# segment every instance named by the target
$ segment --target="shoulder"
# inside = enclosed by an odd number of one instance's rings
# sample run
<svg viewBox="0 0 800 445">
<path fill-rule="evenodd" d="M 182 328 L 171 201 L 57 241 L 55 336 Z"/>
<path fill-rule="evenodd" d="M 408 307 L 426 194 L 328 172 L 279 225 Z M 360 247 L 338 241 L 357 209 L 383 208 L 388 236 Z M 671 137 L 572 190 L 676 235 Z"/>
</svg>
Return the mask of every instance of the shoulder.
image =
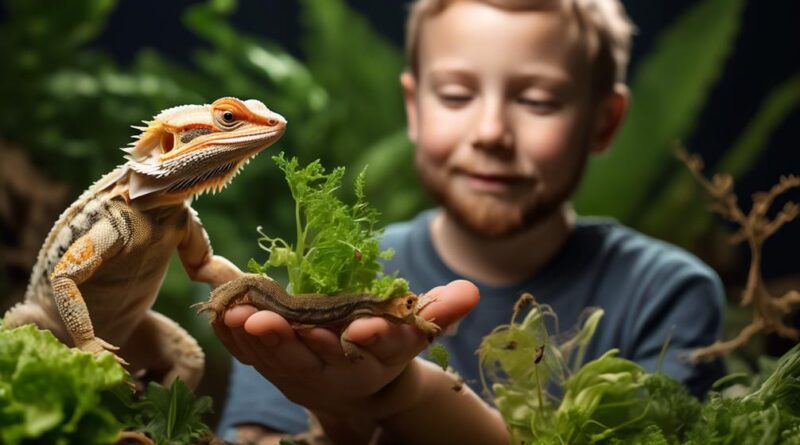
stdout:
<svg viewBox="0 0 800 445">
<path fill-rule="evenodd" d="M 576 235 L 583 243 L 598 249 L 598 253 L 606 260 L 613 260 L 625 267 L 647 275 L 671 275 L 677 273 L 690 273 L 716 278 L 716 273 L 700 259 L 684 249 L 677 246 L 649 236 L 621 224 L 611 219 L 601 218 L 581 218 L 576 227 Z"/>
<path fill-rule="evenodd" d="M 708 303 L 721 307 L 724 302 L 724 294 L 721 282 L 716 272 L 693 254 L 679 247 L 643 234 L 611 219 L 601 218 L 580 218 L 577 223 L 575 236 L 584 249 L 593 249 L 597 266 L 615 279 L 617 285 L 631 289 L 636 289 L 638 294 L 650 300 L 659 296 L 693 295 L 697 294 Z"/>
<path fill-rule="evenodd" d="M 386 249 L 390 248 L 396 250 L 404 248 L 415 239 L 423 238 L 427 236 L 427 230 L 428 224 L 434 213 L 434 210 L 427 210 L 420 213 L 410 220 L 389 224 L 384 230 L 381 240 L 381 248 Z"/>
</svg>

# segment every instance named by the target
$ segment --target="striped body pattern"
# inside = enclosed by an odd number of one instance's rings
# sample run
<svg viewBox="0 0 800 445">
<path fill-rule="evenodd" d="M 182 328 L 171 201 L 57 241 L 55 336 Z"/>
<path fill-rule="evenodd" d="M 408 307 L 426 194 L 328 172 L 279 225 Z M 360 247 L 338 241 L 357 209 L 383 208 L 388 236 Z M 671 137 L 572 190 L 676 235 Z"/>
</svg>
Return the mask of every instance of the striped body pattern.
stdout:
<svg viewBox="0 0 800 445">
<path fill-rule="evenodd" d="M 4 316 L 4 325 L 9 328 L 31 323 L 52 331 L 63 343 L 94 354 L 110 352 L 131 371 L 145 370 L 163 376 L 162 383 L 168 384 L 178 376 L 191 387 L 198 384 L 203 370 L 204 356 L 196 341 L 175 322 L 150 309 L 157 297 L 172 255 L 177 252 L 189 278 L 216 287 L 240 275 L 239 269 L 222 257 L 213 254 L 207 234 L 190 203 L 194 195 L 223 189 L 246 163 L 281 137 L 286 125 L 285 119 L 256 100 L 244 101 L 229 97 L 204 105 L 186 105 L 167 109 L 146 122 L 125 152 L 127 161 L 90 186 L 58 219 L 45 240 L 34 267 L 24 301 L 10 309 Z"/>
</svg>

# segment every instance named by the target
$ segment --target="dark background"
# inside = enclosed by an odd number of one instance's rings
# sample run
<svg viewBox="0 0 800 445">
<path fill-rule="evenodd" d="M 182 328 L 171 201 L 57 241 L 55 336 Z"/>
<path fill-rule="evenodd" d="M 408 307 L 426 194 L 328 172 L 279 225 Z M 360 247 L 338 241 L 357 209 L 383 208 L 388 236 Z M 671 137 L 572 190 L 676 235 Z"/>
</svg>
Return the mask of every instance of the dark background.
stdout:
<svg viewBox="0 0 800 445">
<path fill-rule="evenodd" d="M 740 136 L 743 129 L 753 118 L 767 94 L 780 84 L 800 72 L 800 2 L 793 0 L 766 1 L 749 0 L 742 15 L 741 27 L 720 79 L 716 81 L 690 135 L 683 143 L 692 151 L 701 154 L 709 166 L 713 166 Z M 213 48 L 184 25 L 182 15 L 188 6 L 203 2 L 187 1 L 126 0 L 117 2 L 101 33 L 88 46 L 110 55 L 122 68 L 131 65 L 142 49 L 151 48 L 170 60 L 190 69 L 197 48 Z M 750 209 L 750 194 L 770 189 L 782 174 L 800 174 L 800 107 L 796 106 L 771 134 L 760 157 L 743 176 L 736 178 L 738 198 L 744 209 Z M 303 30 L 297 1 L 241 0 L 230 20 L 238 32 L 277 42 L 302 61 L 301 39 Z M 654 47 L 657 35 L 696 2 L 685 0 L 659 0 L 643 1 L 623 0 L 637 28 L 629 72 L 635 72 L 637 65 Z M 800 288 L 800 267 L 797 256 L 800 238 L 799 220 L 790 223 L 766 242 L 763 251 L 763 272 L 767 281 L 789 277 L 795 288 Z M 374 28 L 398 47 L 402 47 L 407 2 L 398 0 L 347 0 L 348 4 L 365 16 Z M 210 357 L 205 386 L 199 392 L 213 395 L 218 405 L 222 400 L 228 360 L 215 338 L 207 331 L 193 330 Z M 218 251 L 227 256 L 232 249 L 221 236 L 239 226 L 247 226 L 247 244 L 252 247 L 255 236 L 249 224 L 218 208 L 215 213 L 229 224 L 209 233 Z M 732 296 L 743 282 L 750 254 L 745 246 L 740 246 L 731 268 L 719 268 Z M 173 306 L 171 311 L 163 311 L 188 327 L 199 321 L 186 318 L 187 294 L 183 287 L 161 293 L 182 298 L 159 298 L 158 304 Z M 5 97 L 0 97 L 5 113 L 24 113 L 33 108 L 28 104 L 14 104 Z M 24 287 L 30 268 L 17 268 L 7 275 Z M 777 209 L 789 199 L 800 203 L 800 190 L 794 190 L 780 198 L 773 207 Z M 14 232 L 0 225 L 3 241 L 15 245 Z M 6 0 L 0 0 L 0 25 L 7 21 Z M 259 210 L 259 202 L 235 202 L 237 211 L 246 206 Z M 207 296 L 207 288 L 196 284 L 192 289 L 198 298 Z M 215 212 L 199 211 L 208 227 Z M 0 310 L 13 302 L 0 294 Z M 69 8 L 69 2 L 51 2 L 54 8 Z M 275 220 L 280 216 L 262 211 L 258 216 Z M 771 342 L 780 345 L 772 352 L 778 355 L 787 343 Z M 66 203 L 80 192 L 82 186 L 71 191 Z M 98 137 L 90 127 L 85 133 L 92 139 Z M 91 114 L 80 119 L 91 127 Z M 236 190 L 230 190 L 219 198 L 235 196 Z M 70 169 L 60 165 L 55 167 L 62 174 Z M 200 199 L 199 205 L 207 205 L 210 201 Z M 119 154 L 109 148 L 109 157 Z M 147 113 L 155 112 L 161 108 L 147 109 Z"/>
<path fill-rule="evenodd" d="M 722 76 L 714 87 L 692 135 L 685 143 L 693 151 L 702 155 L 708 165 L 713 165 L 734 142 L 742 129 L 752 117 L 766 94 L 775 86 L 800 70 L 800 2 L 789 0 L 747 2 L 739 34 Z M 180 16 L 185 7 L 198 2 L 141 0 L 121 2 L 111 16 L 106 29 L 93 44 L 97 48 L 107 50 L 123 65 L 132 61 L 136 53 L 144 47 L 153 47 L 173 59 L 189 64 L 190 50 L 204 44 L 181 24 Z M 750 194 L 768 189 L 777 182 L 781 174 L 800 174 L 800 111 L 796 105 L 793 112 L 775 129 L 763 154 L 747 175 L 737 179 L 737 194 L 744 209 L 749 208 Z M 296 1 L 242 1 L 231 19 L 240 31 L 277 41 L 297 57 L 303 58 L 298 42 L 301 29 Z M 624 5 L 638 30 L 634 42 L 629 72 L 635 70 L 638 62 L 652 47 L 657 34 L 695 2 L 686 0 L 626 1 Z M 800 222 L 795 221 L 767 241 L 764 247 L 764 277 L 769 278 L 799 274 L 800 268 L 797 253 L 800 246 Z M 347 0 L 348 4 L 365 16 L 375 29 L 402 48 L 407 0 Z M 793 190 L 775 203 L 776 210 L 788 199 L 800 202 L 800 191 Z M 742 253 L 746 260 L 748 253 L 743 246 Z"/>
</svg>

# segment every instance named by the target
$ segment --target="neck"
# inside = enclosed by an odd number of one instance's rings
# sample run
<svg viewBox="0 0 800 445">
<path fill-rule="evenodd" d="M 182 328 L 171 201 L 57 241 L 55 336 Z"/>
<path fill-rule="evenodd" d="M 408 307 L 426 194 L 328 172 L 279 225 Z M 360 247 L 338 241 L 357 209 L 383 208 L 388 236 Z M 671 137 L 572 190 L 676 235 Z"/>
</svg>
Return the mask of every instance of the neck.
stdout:
<svg viewBox="0 0 800 445">
<path fill-rule="evenodd" d="M 509 285 L 519 283 L 535 274 L 558 253 L 572 232 L 576 215 L 569 204 L 565 204 L 560 209 L 524 231 L 505 238 L 489 239 L 481 237 L 466 229 L 455 221 L 446 211 L 440 211 L 434 218 L 429 229 L 435 248 L 447 266 L 464 277 L 492 285 Z"/>
<path fill-rule="evenodd" d="M 184 202 L 189 198 L 183 196 L 167 194 L 157 192 L 151 194 L 139 197 L 131 201 L 131 203 L 141 210 L 144 211 L 152 210 L 160 208 L 166 208 L 170 207 L 183 206 Z"/>
</svg>

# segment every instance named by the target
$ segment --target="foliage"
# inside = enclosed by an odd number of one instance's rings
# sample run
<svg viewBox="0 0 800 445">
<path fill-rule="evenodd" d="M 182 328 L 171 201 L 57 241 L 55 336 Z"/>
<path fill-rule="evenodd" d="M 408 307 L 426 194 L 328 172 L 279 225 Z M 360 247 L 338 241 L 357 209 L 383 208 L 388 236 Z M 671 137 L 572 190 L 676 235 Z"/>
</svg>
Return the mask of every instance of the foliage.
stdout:
<svg viewBox="0 0 800 445">
<path fill-rule="evenodd" d="M 98 356 L 68 347 L 56 339 L 50 331 L 37 329 L 33 324 L 9 330 L 0 328 L 0 442 L 7 445 L 36 443 L 104 445 L 113 442 L 119 432 L 124 429 L 146 433 L 159 445 L 192 444 L 210 432 L 200 417 L 210 411 L 211 400 L 207 397 L 196 398 L 180 380 L 174 382 L 169 389 L 151 382 L 144 394 L 136 397 L 131 393 L 128 374 L 110 353 Z"/>
<path fill-rule="evenodd" d="M 122 427 L 111 411 L 101 403 L 101 393 L 115 388 L 124 387 L 127 373 L 115 360 L 111 354 L 103 354 L 96 359 L 92 354 L 65 347 L 48 331 L 39 330 L 31 324 L 11 330 L 0 329 L 0 442 L 10 445 L 32 443 L 71 444 L 109 444 Z"/>
<path fill-rule="evenodd" d="M 211 399 L 207 396 L 196 398 L 192 392 L 181 380 L 176 379 L 168 389 L 156 383 L 151 382 L 138 402 L 130 399 L 130 392 L 116 394 L 124 404 L 127 409 L 120 411 L 120 417 L 128 428 L 145 433 L 158 445 L 168 445 L 191 444 L 196 443 L 210 433 L 208 426 L 203 423 L 201 417 L 211 411 Z"/>
<path fill-rule="evenodd" d="M 447 370 L 449 363 L 449 354 L 446 348 L 442 344 L 439 343 L 429 346 L 427 353 L 426 358 L 440 367 L 444 370 Z"/>
<path fill-rule="evenodd" d="M 368 26 L 367 22 L 341 0 L 301 2 L 303 62 L 275 43 L 242 33 L 230 24 L 237 1 L 210 1 L 186 7 L 182 23 L 204 43 L 186 52 L 194 56 L 186 67 L 150 49 L 142 49 L 131 65 L 121 66 L 92 44 L 117 4 L 114 0 L 76 0 L 64 11 L 44 1 L 10 0 L 5 3 L 6 21 L 0 28 L 0 48 L 7 62 L 0 69 L 0 95 L 16 108 L 0 114 L 0 136 L 21 144 L 48 174 L 71 184 L 74 196 L 122 160 L 119 150 L 132 134 L 128 126 L 151 117 L 161 109 L 179 104 L 209 102 L 223 95 L 258 98 L 288 118 L 290 127 L 279 146 L 302 159 L 321 159 L 328 164 L 347 165 L 356 173 L 369 163 L 371 175 L 364 185 L 385 222 L 409 217 L 429 203 L 415 181 L 411 146 L 405 135 L 401 96 L 397 76 L 403 65 L 401 52 Z M 687 246 L 708 231 L 708 216 L 690 199 L 691 179 L 682 171 L 675 177 L 680 186 L 666 187 L 656 200 L 635 199 L 631 194 L 646 192 L 649 197 L 666 176 L 664 154 L 674 139 L 685 137 L 724 60 L 736 32 L 742 1 L 705 0 L 665 32 L 655 50 L 643 61 L 632 80 L 633 109 L 615 148 L 592 168 L 577 199 L 579 212 L 608 212 L 625 223 Z M 256 160 L 221 194 L 194 202 L 218 251 L 240 265 L 253 255 L 252 230 L 269 215 L 270 233 L 285 237 L 293 232 L 292 198 L 282 190 L 282 177 L 270 163 Z M 796 82 L 776 90 L 742 141 L 750 141 L 736 157 L 743 173 L 775 123 L 797 102 Z M 194 322 L 185 308 L 193 292 L 174 261 L 156 307 L 189 327 Z M 658 161 L 635 165 L 641 176 L 635 187 L 613 182 L 636 161 L 628 156 L 652 155 Z M 684 214 L 681 233 L 675 233 L 672 218 L 648 218 L 661 209 L 664 215 Z M 270 199 L 253 206 L 249 190 L 269 190 Z M 616 202 L 631 202 L 633 207 L 618 212 L 607 202 L 610 196 Z M 392 187 L 382 186 L 383 178 L 392 178 Z"/>
<path fill-rule="evenodd" d="M 340 188 L 345 171 L 345 167 L 338 167 L 327 173 L 318 159 L 301 168 L 297 158 L 286 159 L 282 153 L 272 158 L 285 175 L 295 203 L 296 242 L 293 246 L 280 238 L 273 238 L 263 233 L 258 243 L 270 254 L 263 266 L 251 259 L 249 265 L 254 273 L 267 273 L 272 267 L 286 267 L 292 291 L 297 294 L 308 293 L 332 294 L 341 293 L 368 293 L 387 298 L 408 293 L 408 283 L 403 279 L 382 274 L 382 266 L 378 259 L 389 259 L 394 251 L 380 251 L 378 237 L 381 233 L 376 227 L 379 213 L 365 202 L 364 186 L 366 169 L 357 176 L 354 184 L 355 202 L 350 206 L 334 195 Z"/>
<path fill-rule="evenodd" d="M 635 220 L 635 212 L 642 209 L 652 187 L 664 180 L 658 170 L 668 164 L 671 147 L 675 140 L 685 138 L 693 125 L 704 101 L 714 83 L 722 71 L 723 63 L 730 51 L 739 23 L 739 17 L 745 0 L 705 0 L 700 2 L 660 36 L 656 49 L 642 62 L 631 83 L 632 95 L 632 106 L 626 122 L 607 156 L 596 160 L 587 175 L 576 205 L 581 211 L 589 213 L 604 212 L 618 217 L 624 221 Z M 625 169 L 626 175 L 618 174 L 622 165 L 637 167 Z M 686 45 L 689 40 L 695 44 Z"/>
<path fill-rule="evenodd" d="M 541 444 L 709 444 L 767 444 L 798 443 L 795 435 L 800 428 L 800 344 L 780 359 L 769 376 L 763 381 L 756 379 L 749 394 L 732 396 L 715 392 L 704 405 L 695 399 L 682 384 L 661 373 L 647 373 L 636 363 L 617 356 L 617 350 L 610 350 L 600 357 L 583 365 L 579 359 L 568 367 L 567 360 L 576 348 L 575 337 L 587 343 L 598 324 L 602 311 L 594 311 L 585 317 L 581 330 L 571 339 L 557 339 L 547 334 L 544 319 L 552 315 L 547 307 L 535 303 L 521 322 L 514 321 L 521 310 L 516 309 L 510 324 L 498 327 L 482 341 L 479 351 L 482 369 L 491 381 L 494 400 L 512 434 L 512 443 Z"/>
<path fill-rule="evenodd" d="M 726 398 L 718 394 L 712 394 L 711 398 L 703 407 L 699 420 L 688 434 L 688 444 L 724 443 L 729 444 L 800 444 L 800 404 L 800 345 L 796 345 L 782 357 L 769 377 L 752 393 L 742 397 Z"/>
</svg>

